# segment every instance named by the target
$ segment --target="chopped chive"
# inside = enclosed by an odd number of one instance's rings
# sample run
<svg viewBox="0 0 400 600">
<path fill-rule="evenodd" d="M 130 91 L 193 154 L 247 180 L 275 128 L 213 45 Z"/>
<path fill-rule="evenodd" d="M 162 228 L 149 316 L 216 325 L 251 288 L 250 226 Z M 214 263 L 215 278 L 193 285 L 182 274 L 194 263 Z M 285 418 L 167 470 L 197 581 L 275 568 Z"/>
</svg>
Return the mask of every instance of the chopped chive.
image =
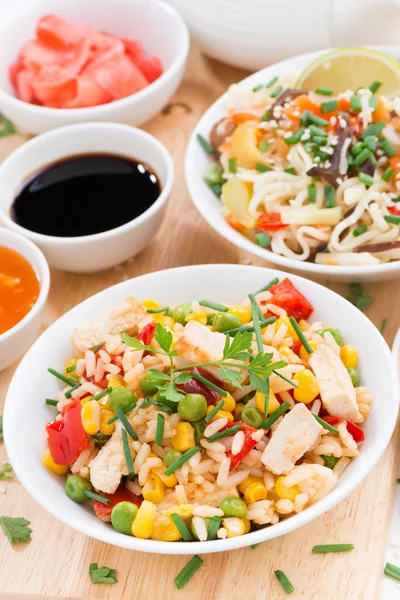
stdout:
<svg viewBox="0 0 400 600">
<path fill-rule="evenodd" d="M 108 394 L 111 393 L 112 389 L 112 387 L 107 387 L 106 389 L 92 397 L 91 400 L 99 400 Z"/>
<path fill-rule="evenodd" d="M 275 98 L 282 92 L 283 88 L 283 87 L 279 85 L 275 88 L 274 89 L 270 94 L 271 98 Z"/>
<path fill-rule="evenodd" d="M 260 428 L 261 428 L 265 430 L 269 429 L 276 420 L 282 415 L 290 408 L 290 404 L 287 402 L 283 402 L 279 407 L 279 408 L 274 411 L 262 424 Z"/>
<path fill-rule="evenodd" d="M 269 234 L 265 233 L 259 233 L 255 235 L 255 240 L 257 245 L 261 247 L 267 247 L 271 245 L 271 237 Z"/>
<path fill-rule="evenodd" d="M 312 139 L 312 141 L 315 145 L 320 147 L 322 146 L 326 146 L 328 138 L 326 137 L 318 136 L 314 136 Z M 324 155 L 326 154 L 325 152 Z"/>
<path fill-rule="evenodd" d="M 255 549 L 261 544 L 259 543 L 255 543 L 257 544 L 253 544 L 249 547 L 254 550 Z"/>
<path fill-rule="evenodd" d="M 198 555 L 195 555 L 178 574 L 173 581 L 178 589 L 182 588 L 202 565 L 203 561 Z"/>
<path fill-rule="evenodd" d="M 197 134 L 197 138 L 200 143 L 203 147 L 206 152 L 210 154 L 212 154 L 215 152 L 214 149 L 204 137 L 199 133 Z"/>
<path fill-rule="evenodd" d="M 65 397 L 69 399 L 70 398 L 71 398 L 73 392 L 78 389 L 81 385 L 80 383 L 77 383 L 65 392 Z"/>
<path fill-rule="evenodd" d="M 361 99 L 359 95 L 358 94 L 354 94 L 351 98 L 350 101 L 352 110 L 355 112 L 359 112 L 362 110 Z"/>
<path fill-rule="evenodd" d="M 260 84 L 258 85 L 253 88 L 252 89 L 253 92 L 257 92 L 258 91 L 264 87 L 263 84 Z"/>
<path fill-rule="evenodd" d="M 334 100 L 330 100 L 321 104 L 320 107 L 322 114 L 324 114 L 332 112 L 338 110 L 338 103 L 336 99 Z"/>
<path fill-rule="evenodd" d="M 155 314 L 165 312 L 169 310 L 169 308 L 168 306 L 164 306 L 156 309 L 147 309 L 147 312 L 150 314 Z"/>
<path fill-rule="evenodd" d="M 266 386 L 266 392 L 264 396 L 264 413 L 267 417 L 269 404 L 270 392 L 270 381 L 268 377 L 265 377 L 264 379 Z"/>
<path fill-rule="evenodd" d="M 322 419 L 318 416 L 314 414 L 313 413 L 314 418 L 326 429 L 336 434 L 340 433 L 339 432 L 338 429 L 337 429 Z"/>
<path fill-rule="evenodd" d="M 304 125 L 307 125 L 308 121 L 309 122 L 311 115 L 310 111 L 307 109 L 301 114 L 300 118 L 300 122 Z"/>
<path fill-rule="evenodd" d="M 336 206 L 335 199 L 335 191 L 333 186 L 326 186 L 324 187 L 325 207 L 328 208 L 332 208 Z"/>
<path fill-rule="evenodd" d="M 136 405 L 136 401 L 135 401 L 130 404 L 130 405 L 125 408 L 124 408 L 122 412 L 125 414 L 129 412 L 134 409 Z M 111 424 L 116 421 L 118 420 L 118 416 L 114 416 L 107 421 L 107 424 Z M 146 400 L 150 401 L 148 403 L 149 405 L 151 398 L 146 398 L 142 404 L 141 403 L 140 408 L 145 408 L 144 404 L 146 401 Z"/>
<path fill-rule="evenodd" d="M 368 136 L 363 142 L 366 148 L 368 148 L 371 152 L 375 152 L 376 150 L 377 140 L 376 136 Z"/>
<path fill-rule="evenodd" d="M 353 236 L 356 237 L 360 236 L 361 235 L 366 232 L 368 228 L 367 227 L 367 226 L 363 224 L 354 229 L 353 232 Z"/>
<path fill-rule="evenodd" d="M 391 563 L 387 562 L 384 569 L 384 573 L 388 576 L 392 578 L 400 581 L 400 568 L 395 565 Z"/>
<path fill-rule="evenodd" d="M 110 499 L 106 498 L 88 490 L 85 490 L 84 493 L 87 497 L 97 501 L 105 505 L 110 505 L 111 501 Z"/>
<path fill-rule="evenodd" d="M 262 320 L 264 319 L 264 316 L 255 298 L 255 295 L 253 294 L 249 294 L 248 296 L 250 300 L 250 302 L 256 306 L 258 313 L 259 319 Z"/>
<path fill-rule="evenodd" d="M 263 352 L 263 343 L 261 330 L 259 313 L 260 309 L 254 298 L 250 298 L 251 302 L 251 311 L 254 330 L 255 335 L 256 339 L 258 352 L 261 353 Z"/>
<path fill-rule="evenodd" d="M 272 144 L 272 142 L 268 142 L 264 139 L 262 139 L 259 144 L 258 147 L 260 151 L 261 152 L 263 153 L 268 151 Z"/>
<path fill-rule="evenodd" d="M 224 397 L 227 397 L 227 392 L 207 379 L 196 373 L 192 373 L 193 378 L 199 381 L 211 389 L 212 389 Z"/>
<path fill-rule="evenodd" d="M 331 544 L 327 545 L 317 545 L 312 548 L 312 553 L 323 553 L 336 552 L 349 551 L 353 549 L 355 545 L 351 544 Z"/>
<path fill-rule="evenodd" d="M 390 182 L 392 180 L 396 173 L 396 171 L 389 166 L 382 175 L 381 178 L 383 180 L 386 182 Z"/>
<path fill-rule="evenodd" d="M 235 333 L 242 332 L 254 332 L 254 327 L 251 325 L 246 325 L 241 327 L 228 330 L 224 332 L 227 335 L 233 336 L 237 334 Z M 261 329 L 266 327 L 276 321 L 276 317 L 270 317 L 267 319 L 265 319 L 260 322 L 260 325 Z"/>
<path fill-rule="evenodd" d="M 51 406 L 57 406 L 58 402 L 57 400 L 49 399 L 46 398 L 45 400 L 45 404 Z"/>
<path fill-rule="evenodd" d="M 210 540 L 215 540 L 217 536 L 217 532 L 220 526 L 221 519 L 217 516 L 215 516 L 210 519 L 208 529 L 208 535 L 207 539 Z"/>
<path fill-rule="evenodd" d="M 157 421 L 155 438 L 155 442 L 158 446 L 162 446 L 165 424 L 165 416 L 159 413 L 157 416 Z"/>
<path fill-rule="evenodd" d="M 400 216 L 389 215 L 385 215 L 384 218 L 386 222 L 391 224 L 400 225 Z"/>
<path fill-rule="evenodd" d="M 312 354 L 313 350 L 309 343 L 305 337 L 296 320 L 292 315 L 289 319 L 290 322 L 297 335 L 303 346 L 308 354 Z"/>
<path fill-rule="evenodd" d="M 175 461 L 165 470 L 164 475 L 168 477 L 184 464 L 186 462 L 199 451 L 202 449 L 197 446 L 195 446 L 191 448 Z"/>
<path fill-rule="evenodd" d="M 261 122 L 268 121 L 270 117 L 270 111 L 271 110 L 267 109 L 261 118 Z"/>
<path fill-rule="evenodd" d="M 316 186 L 314 182 L 313 184 L 309 184 L 307 188 L 308 198 L 308 202 L 311 203 L 315 203 L 316 201 Z"/>
<path fill-rule="evenodd" d="M 170 406 L 162 402 L 158 401 L 153 398 L 150 398 L 149 403 L 150 403 L 157 408 L 162 411 L 169 415 L 172 415 L 174 411 L 173 410 Z M 141 405 L 141 409 L 142 407 L 144 405 Z"/>
<path fill-rule="evenodd" d="M 309 118 L 309 122 L 315 125 L 322 127 L 326 127 L 329 123 L 328 121 L 316 115 L 312 114 L 310 114 Z"/>
<path fill-rule="evenodd" d="M 362 152 L 364 148 L 364 144 L 362 142 L 358 142 L 352 147 L 351 151 L 351 155 L 353 156 L 357 156 Z"/>
<path fill-rule="evenodd" d="M 279 278 L 274 278 L 265 286 L 258 290 L 255 294 L 256 295 L 261 292 L 266 291 L 278 283 L 279 283 Z"/>
<path fill-rule="evenodd" d="M 285 169 L 284 168 L 284 172 L 294 175 L 296 175 L 296 171 L 294 167 L 290 167 Z"/>
<path fill-rule="evenodd" d="M 325 87 L 318 87 L 317 89 L 316 87 L 315 93 L 321 95 L 331 95 L 333 94 L 333 90 L 329 88 Z"/>
<path fill-rule="evenodd" d="M 376 109 L 378 102 L 378 98 L 374 96 L 372 96 L 369 101 L 369 106 L 374 109 Z"/>
<path fill-rule="evenodd" d="M 234 157 L 228 159 L 228 171 L 231 173 L 236 173 L 237 171 L 236 158 Z"/>
<path fill-rule="evenodd" d="M 198 302 L 200 303 L 199 304 L 208 308 L 221 312 L 228 312 L 229 308 L 225 306 L 208 300 L 202 300 Z"/>
<path fill-rule="evenodd" d="M 360 182 L 365 184 L 368 187 L 372 186 L 374 183 L 374 179 L 373 177 L 362 172 L 361 171 L 358 175 L 358 178 Z"/>
<path fill-rule="evenodd" d="M 382 136 L 382 137 L 379 138 L 380 144 L 380 146 L 385 155 L 390 158 L 396 155 L 396 151 L 392 144 L 387 139 Z"/>
<path fill-rule="evenodd" d="M 388 322 L 388 318 L 386 317 L 385 317 L 382 322 L 380 330 L 380 332 L 383 336 L 384 335 Z"/>
<path fill-rule="evenodd" d="M 294 145 L 300 142 L 301 138 L 304 133 L 305 129 L 304 127 L 301 127 L 298 131 L 287 138 L 283 138 L 284 143 L 288 145 Z"/>
<path fill-rule="evenodd" d="M 75 371 L 76 369 L 76 364 L 72 364 L 74 365 L 70 365 L 66 370 L 67 373 L 70 373 Z"/>
<path fill-rule="evenodd" d="M 284 376 L 278 371 L 274 369 L 272 372 L 278 376 L 283 380 L 288 383 L 292 386 L 296 388 L 300 387 L 299 386 L 289 379 Z"/>
<path fill-rule="evenodd" d="M 354 166 L 358 168 L 359 167 L 371 156 L 371 152 L 368 148 L 364 148 L 356 157 L 354 160 Z"/>
<path fill-rule="evenodd" d="M 276 81 L 278 81 L 278 77 L 276 76 L 272 78 L 265 86 L 267 88 L 273 87 L 272 86 Z"/>
<path fill-rule="evenodd" d="M 175 525 L 180 533 L 182 537 L 185 541 L 189 541 L 193 540 L 193 537 L 190 532 L 186 525 L 182 519 L 177 513 L 172 513 L 174 514 L 169 515 L 171 520 L 172 520 Z"/>
<path fill-rule="evenodd" d="M 294 590 L 295 589 L 294 587 L 286 575 L 282 570 L 275 570 L 274 573 L 277 579 L 287 594 L 291 594 Z"/>
<path fill-rule="evenodd" d="M 68 385 L 73 386 L 75 386 L 77 382 L 76 379 L 74 379 L 67 377 L 61 373 L 52 368 L 48 368 L 47 371 Z"/>
<path fill-rule="evenodd" d="M 223 406 L 224 404 L 224 400 L 220 400 L 214 407 L 206 416 L 204 419 L 205 424 L 206 423 L 210 422 L 217 413 Z"/>
<path fill-rule="evenodd" d="M 138 437 L 127 418 L 121 409 L 119 407 L 115 409 L 116 414 L 118 418 L 124 426 L 126 430 L 130 436 L 134 441 L 138 441 Z"/>
<path fill-rule="evenodd" d="M 391 200 L 395 203 L 400 202 L 400 197 L 396 197 L 398 198 L 394 198 Z"/>
<path fill-rule="evenodd" d="M 272 170 L 271 168 L 267 166 L 257 162 L 256 164 L 255 162 L 255 169 L 260 172 L 267 172 Z"/>
<path fill-rule="evenodd" d="M 126 463 L 129 475 L 134 475 L 134 467 L 131 453 L 129 444 L 127 431 L 123 428 L 121 430 L 121 434 L 124 453 Z"/>
<path fill-rule="evenodd" d="M 386 125 L 385 121 L 381 120 L 376 123 L 370 124 L 363 133 L 360 137 L 359 139 L 363 141 L 364 140 L 369 136 L 372 135 L 378 136 L 382 131 Z"/>
<path fill-rule="evenodd" d="M 315 125 L 311 125 L 309 128 L 311 134 L 315 136 L 320 136 L 326 138 L 328 138 L 328 134 L 326 131 Z"/>
<path fill-rule="evenodd" d="M 222 193 L 222 185 L 219 183 L 212 183 L 214 184 L 209 184 L 210 189 L 212 190 L 217 197 L 220 197 Z"/>
<path fill-rule="evenodd" d="M 209 443 L 213 443 L 213 442 L 235 434 L 236 433 L 241 430 L 241 426 L 239 425 L 235 425 L 217 433 L 207 438 L 206 438 Z"/>
<path fill-rule="evenodd" d="M 381 86 L 383 82 L 375 81 L 369 86 L 370 91 L 371 91 L 374 95 Z"/>
</svg>

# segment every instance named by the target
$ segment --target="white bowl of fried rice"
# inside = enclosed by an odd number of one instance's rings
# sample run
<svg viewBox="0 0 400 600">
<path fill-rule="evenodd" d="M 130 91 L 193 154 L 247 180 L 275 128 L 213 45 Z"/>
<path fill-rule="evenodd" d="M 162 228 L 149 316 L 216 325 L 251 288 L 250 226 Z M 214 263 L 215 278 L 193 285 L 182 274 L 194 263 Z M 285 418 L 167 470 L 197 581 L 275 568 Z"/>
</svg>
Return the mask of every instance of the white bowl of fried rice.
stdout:
<svg viewBox="0 0 400 600">
<path fill-rule="evenodd" d="M 388 346 L 377 329 L 359 310 L 334 292 L 311 281 L 272 269 L 237 265 L 204 265 L 178 268 L 147 274 L 104 290 L 70 310 L 43 333 L 21 361 L 8 390 L 4 415 L 4 434 L 7 453 L 16 475 L 29 493 L 44 509 L 71 528 L 98 540 L 127 549 L 166 554 L 197 554 L 230 550 L 270 540 L 305 525 L 343 500 L 359 485 L 380 458 L 390 440 L 396 422 L 399 401 L 397 377 Z M 162 356 L 160 332 L 167 337 L 172 333 L 176 372 L 187 374 L 186 383 L 174 384 L 179 395 L 179 413 L 169 409 L 162 380 L 155 395 L 142 384 L 153 368 L 169 375 L 169 360 Z M 100 441 L 98 425 L 89 431 L 84 407 L 95 404 L 110 415 L 117 410 L 114 395 L 123 394 L 136 396 L 136 406 L 124 408 L 126 416 Z M 205 404 L 188 415 L 188 397 L 193 395 L 192 365 L 208 361 L 214 363 L 199 370 L 206 381 L 207 417 Z M 234 354 L 232 369 L 242 383 L 228 383 L 229 376 L 219 370 L 224 359 L 220 345 L 247 335 L 241 355 Z M 256 384 L 245 380 L 252 370 L 257 376 L 256 358 L 248 360 L 248 350 L 267 368 L 271 360 L 277 367 L 271 377 L 268 407 L 254 390 L 265 383 L 266 370 Z M 125 500 L 134 514 L 125 535 L 113 511 Z M 68 437 L 67 414 L 79 420 L 79 436 L 62 449 L 63 440 L 58 437 L 60 430 Z M 194 422 L 200 418 L 207 421 L 195 442 L 177 435 L 178 428 L 194 435 Z M 170 517 L 175 513 L 186 525 L 191 541 L 183 541 Z M 238 318 L 251 332 L 226 334 L 226 322 L 234 327 Z M 68 379 L 67 384 L 48 372 L 49 366 Z M 251 334 L 261 331 L 262 351 Z M 143 529 L 144 513 L 149 510 L 151 524 Z M 215 520 L 214 536 L 209 539 L 211 517 Z M 158 421 L 165 423 L 157 445 Z M 78 498 L 83 489 L 90 490 L 88 498 Z M 115 506 L 112 495 L 125 494 Z M 216 415 L 215 406 L 223 406 L 225 413 Z M 69 458 L 57 459 L 60 450 Z M 165 459 L 174 451 L 172 462 Z M 26 392 L 29 381 L 29 402 Z"/>
</svg>

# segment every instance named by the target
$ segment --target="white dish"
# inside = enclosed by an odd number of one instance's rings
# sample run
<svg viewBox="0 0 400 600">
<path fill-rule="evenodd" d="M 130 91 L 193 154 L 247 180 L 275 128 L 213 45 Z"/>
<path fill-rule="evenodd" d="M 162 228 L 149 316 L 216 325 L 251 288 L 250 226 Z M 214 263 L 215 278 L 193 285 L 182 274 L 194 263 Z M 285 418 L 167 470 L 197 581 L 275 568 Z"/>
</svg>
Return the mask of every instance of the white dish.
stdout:
<svg viewBox="0 0 400 600">
<path fill-rule="evenodd" d="M 19 127 L 29 132 L 35 134 L 73 123 L 92 121 L 110 121 L 138 125 L 150 119 L 166 104 L 177 88 L 182 78 L 189 48 L 189 36 L 185 23 L 175 10 L 158 0 L 58 0 L 40 0 L 20 8 L 16 7 L 2 22 L 0 28 L 0 111 Z M 163 64 L 164 72 L 160 78 L 146 88 L 132 95 L 117 101 L 95 107 L 72 109 L 49 108 L 26 103 L 16 98 L 14 90 L 9 79 L 8 68 L 16 58 L 23 44 L 33 37 L 35 26 L 39 18 L 48 13 L 54 13 L 76 23 L 91 26 L 99 30 L 134 39 L 140 42 L 148 54 L 159 56 Z"/>
<path fill-rule="evenodd" d="M 281 267 L 297 271 L 304 274 L 311 274 L 323 276 L 327 278 L 345 281 L 375 281 L 396 278 L 400 276 L 400 261 L 395 261 L 388 263 L 371 266 L 333 266 L 323 265 L 287 258 L 260 247 L 229 226 L 220 211 L 221 203 L 203 179 L 204 170 L 210 164 L 210 160 L 196 138 L 198 132 L 207 139 L 214 124 L 220 119 L 226 115 L 227 99 L 226 93 L 211 106 L 199 121 L 192 135 L 187 148 L 185 160 L 185 175 L 190 194 L 196 207 L 211 227 L 233 244 L 249 252 Z M 279 76 L 285 73 L 299 72 L 320 55 L 330 50 L 323 51 L 302 55 L 276 64 L 261 70 L 242 81 L 241 85 L 251 88 L 270 79 L 275 75 Z M 376 46 L 372 48 L 396 56 L 400 56 L 400 47 L 382 46 Z"/>
<path fill-rule="evenodd" d="M 44 256 L 37 246 L 27 239 L 16 233 L 6 229 L 0 226 L 0 247 L 3 246 L 15 251 L 24 257 L 31 265 L 35 271 L 39 280 L 40 286 L 40 290 L 38 298 L 35 304 L 26 316 L 13 327 L 0 335 L 0 371 L 10 365 L 30 347 L 36 338 L 40 328 L 43 318 L 43 313 L 48 295 L 50 284 L 50 274 L 48 265 Z"/>
<path fill-rule="evenodd" d="M 43 251 L 51 266 L 57 269 L 80 273 L 104 270 L 124 261 L 141 251 L 151 240 L 161 223 L 174 178 L 174 168 L 172 159 L 168 151 L 156 138 L 141 130 L 125 125 L 113 123 L 88 123 L 68 126 L 51 131 L 32 139 L 12 153 L 0 166 L 0 218 L 6 226 L 22 234 L 37 244 Z M 92 235 L 77 237 L 60 237 L 43 235 L 24 228 L 17 224 L 11 219 L 10 210 L 17 191 L 25 179 L 47 165 L 65 157 L 95 152 L 120 155 L 143 161 L 153 168 L 159 179 L 161 187 L 160 195 L 153 205 L 137 218 L 115 229 Z M 110 198 L 110 203 L 119 198 Z"/>
<path fill-rule="evenodd" d="M 152 273 L 118 284 L 88 299 L 64 315 L 41 336 L 23 359 L 16 372 L 8 390 L 4 415 L 5 442 L 9 459 L 20 481 L 39 504 L 54 516 L 71 527 L 98 540 L 128 549 L 167 554 L 200 554 L 234 549 L 265 541 L 290 532 L 318 517 L 349 495 L 361 482 L 377 462 L 389 442 L 397 417 L 399 400 L 397 375 L 393 366 L 389 348 L 376 328 L 361 312 L 337 294 L 315 283 L 296 276 L 291 277 L 292 281 L 316 308 L 312 318 L 330 323 L 341 330 L 346 342 L 356 346 L 359 354 L 362 383 L 368 387 L 374 398 L 371 413 L 365 425 L 366 438 L 358 458 L 351 462 L 333 490 L 319 502 L 304 511 L 277 524 L 243 536 L 216 541 L 185 543 L 172 543 L 140 539 L 123 535 L 97 519 L 90 508 L 73 503 L 65 494 L 62 479 L 54 475 L 42 465 L 41 458 L 45 448 L 45 423 L 54 418 L 54 411 L 44 404 L 44 397 L 52 397 L 59 389 L 58 381 L 47 373 L 47 366 L 60 367 L 71 357 L 70 336 L 75 325 L 90 319 L 117 304 L 127 296 L 135 296 L 140 300 L 153 297 L 168 306 L 206 296 L 212 300 L 220 302 L 234 302 L 242 299 L 248 292 L 259 288 L 274 277 L 285 277 L 284 273 L 271 269 L 233 265 L 204 265 L 179 268 Z M 26 381 L 30 382 L 29 404 L 25 395 Z"/>
</svg>

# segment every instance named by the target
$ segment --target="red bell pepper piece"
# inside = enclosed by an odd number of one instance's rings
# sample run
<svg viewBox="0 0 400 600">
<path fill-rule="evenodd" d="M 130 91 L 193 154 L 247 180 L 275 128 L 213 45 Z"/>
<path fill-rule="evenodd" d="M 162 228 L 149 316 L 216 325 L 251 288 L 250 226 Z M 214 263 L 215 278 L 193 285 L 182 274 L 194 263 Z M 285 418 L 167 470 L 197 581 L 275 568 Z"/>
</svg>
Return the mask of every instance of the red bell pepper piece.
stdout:
<svg viewBox="0 0 400 600">
<path fill-rule="evenodd" d="M 50 423 L 46 426 L 48 437 L 48 448 L 55 463 L 61 465 L 71 464 L 75 461 L 83 450 L 89 447 L 89 439 L 82 425 L 81 416 L 81 405 L 79 400 L 75 400 L 66 406 L 63 411 L 61 420 Z"/>
<path fill-rule="evenodd" d="M 356 443 L 358 443 L 363 442 L 365 438 L 363 430 L 352 422 L 346 421 L 346 426 L 348 431 L 352 436 Z"/>
<path fill-rule="evenodd" d="M 300 340 L 296 340 L 290 347 L 290 348 L 295 354 L 299 355 L 300 349 L 302 347 L 302 343 Z"/>
<path fill-rule="evenodd" d="M 296 320 L 307 319 L 313 311 L 313 306 L 308 301 L 295 287 L 287 277 L 284 280 L 277 284 L 272 286 L 269 290 L 273 297 L 268 301 L 286 310 L 288 316 L 293 316 Z"/>
<path fill-rule="evenodd" d="M 278 212 L 272 212 L 270 213 L 263 213 L 258 217 L 256 225 L 258 228 L 268 231 L 276 231 L 285 228 L 289 225 L 282 223 L 281 218 L 281 214 Z"/>
<path fill-rule="evenodd" d="M 400 216 L 400 210 L 395 206 L 390 206 L 389 205 L 388 210 L 391 214 L 391 215 Z"/>
<path fill-rule="evenodd" d="M 106 505 L 96 500 L 93 501 L 94 510 L 97 516 L 103 519 L 111 514 L 113 507 L 120 502 L 125 501 L 133 503 L 140 507 L 143 500 L 141 496 L 138 496 L 124 487 L 119 487 L 114 494 L 109 494 L 101 492 L 97 494 L 110 500 L 110 504 Z"/>
<path fill-rule="evenodd" d="M 325 416 L 323 417 L 322 417 L 324 421 L 332 426 L 333 426 L 341 422 L 343 420 L 336 416 Z"/>
<path fill-rule="evenodd" d="M 151 322 L 144 327 L 142 331 L 137 337 L 137 339 L 141 341 L 144 345 L 149 345 L 154 335 L 157 323 L 155 322 Z"/>
<path fill-rule="evenodd" d="M 221 431 L 227 429 L 236 425 L 240 425 L 242 430 L 245 435 L 245 439 L 241 450 L 238 454 L 234 455 L 229 450 L 226 454 L 231 460 L 230 469 L 234 471 L 239 464 L 250 452 L 254 448 L 258 442 L 252 439 L 252 434 L 258 430 L 254 428 L 243 422 L 229 422 Z"/>
<path fill-rule="evenodd" d="M 191 381 L 178 385 L 179 389 L 180 389 L 186 393 L 190 393 L 201 394 L 206 398 L 208 405 L 212 404 L 214 405 L 218 403 L 222 397 L 219 393 L 213 390 L 201 382 L 196 380 L 197 379 L 192 379 Z M 203 369 L 199 369 L 195 367 L 195 368 L 189 370 L 193 373 L 196 373 L 200 375 L 216 385 L 221 386 L 221 382 L 214 378 L 210 373 Z"/>
</svg>

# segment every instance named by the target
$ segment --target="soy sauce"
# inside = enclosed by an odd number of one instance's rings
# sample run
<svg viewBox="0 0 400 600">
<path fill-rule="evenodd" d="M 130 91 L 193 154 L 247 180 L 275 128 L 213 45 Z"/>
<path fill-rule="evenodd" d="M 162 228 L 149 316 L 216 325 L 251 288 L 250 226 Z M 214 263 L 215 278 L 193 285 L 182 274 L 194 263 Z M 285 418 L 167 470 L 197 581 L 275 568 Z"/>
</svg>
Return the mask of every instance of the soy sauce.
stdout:
<svg viewBox="0 0 400 600">
<path fill-rule="evenodd" d="M 157 176 L 151 168 L 142 162 L 122 156 L 105 154 L 86 154 L 67 158 L 49 165 L 29 178 L 22 186 L 16 196 L 11 209 L 11 217 L 19 225 L 31 231 L 50 236 L 70 237 L 91 235 L 111 230 L 125 224 L 143 214 L 159 197 L 161 189 Z"/>
</svg>

